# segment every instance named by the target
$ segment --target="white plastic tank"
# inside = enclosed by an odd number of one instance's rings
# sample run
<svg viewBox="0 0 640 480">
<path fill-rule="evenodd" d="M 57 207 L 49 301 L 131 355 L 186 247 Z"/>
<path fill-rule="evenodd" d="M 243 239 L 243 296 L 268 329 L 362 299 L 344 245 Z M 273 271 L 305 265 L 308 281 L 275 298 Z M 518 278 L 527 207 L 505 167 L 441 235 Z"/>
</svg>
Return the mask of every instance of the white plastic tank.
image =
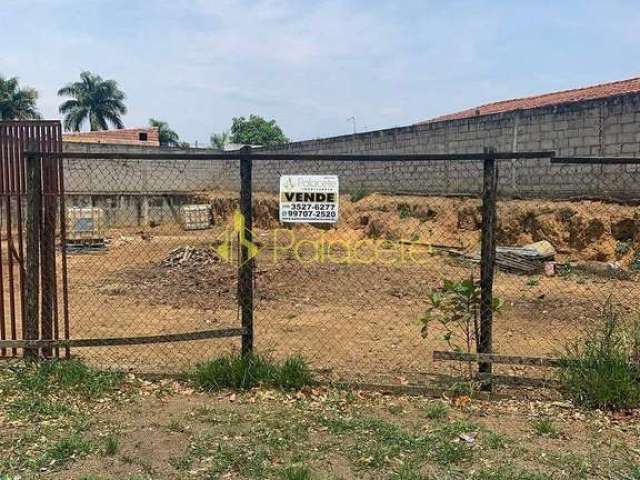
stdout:
<svg viewBox="0 0 640 480">
<path fill-rule="evenodd" d="M 181 207 L 181 217 L 184 230 L 198 230 L 211 228 L 211 207 L 207 204 L 195 204 L 193 205 L 185 205 Z"/>
</svg>

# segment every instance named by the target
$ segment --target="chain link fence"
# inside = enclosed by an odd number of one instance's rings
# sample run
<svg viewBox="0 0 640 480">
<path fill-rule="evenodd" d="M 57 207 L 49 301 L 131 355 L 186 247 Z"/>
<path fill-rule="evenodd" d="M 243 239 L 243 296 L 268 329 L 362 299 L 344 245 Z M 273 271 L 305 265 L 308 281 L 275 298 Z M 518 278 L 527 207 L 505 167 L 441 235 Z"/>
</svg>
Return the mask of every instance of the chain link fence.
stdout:
<svg viewBox="0 0 640 480">
<path fill-rule="evenodd" d="M 70 339 L 101 339 L 71 348 L 71 355 L 101 367 L 174 374 L 208 359 L 245 347 L 278 358 L 301 354 L 324 379 L 377 384 L 425 384 L 445 378 L 475 376 L 478 369 L 476 354 L 486 319 L 492 320 L 492 342 L 480 352 L 512 357 L 508 365 L 496 360 L 492 373 L 504 377 L 549 377 L 548 369 L 533 369 L 531 357 L 559 357 L 566 346 L 599 321 L 598 311 L 612 295 L 629 315 L 637 314 L 640 226 L 640 212 L 629 191 L 638 185 L 638 165 L 553 165 L 563 177 L 589 178 L 607 169 L 598 179 L 601 198 L 581 198 L 575 184 L 568 185 L 564 199 L 553 199 L 541 188 L 539 199 L 517 193 L 518 177 L 535 171 L 535 165 L 550 162 L 532 151 L 512 160 L 498 153 L 495 183 L 495 269 L 487 261 L 482 232 L 487 230 L 486 154 L 437 158 L 344 156 L 336 157 L 254 154 L 240 161 L 240 155 L 181 156 L 148 158 L 120 155 L 86 158 L 79 155 L 63 158 L 65 235 L 58 244 L 57 272 L 66 264 Z M 337 175 L 340 184 L 338 218 L 336 223 L 281 223 L 279 216 L 279 180 L 287 175 Z M 622 182 L 627 185 L 625 202 L 616 202 Z M 241 170 L 241 162 L 251 162 L 250 179 Z M 247 200 L 251 206 L 250 220 L 235 214 L 247 212 Z M 252 281 L 249 291 L 242 280 L 243 271 Z M 494 276 L 492 291 L 486 275 L 488 268 Z M 482 296 L 483 284 L 496 299 Z"/>
</svg>

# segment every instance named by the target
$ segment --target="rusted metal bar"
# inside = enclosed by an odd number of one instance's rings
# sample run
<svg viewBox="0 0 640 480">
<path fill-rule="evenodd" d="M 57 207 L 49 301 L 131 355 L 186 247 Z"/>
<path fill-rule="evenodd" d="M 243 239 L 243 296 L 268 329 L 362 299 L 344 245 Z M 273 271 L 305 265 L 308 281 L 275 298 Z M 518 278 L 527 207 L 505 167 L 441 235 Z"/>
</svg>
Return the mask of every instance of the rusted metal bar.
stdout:
<svg viewBox="0 0 640 480">
<path fill-rule="evenodd" d="M 252 161 L 271 160 L 352 161 L 358 162 L 411 161 L 481 160 L 490 158 L 486 152 L 449 154 L 313 154 L 271 153 L 253 152 Z M 76 159 L 163 160 L 241 160 L 243 156 L 242 150 L 236 152 L 216 153 L 138 153 L 113 152 L 107 153 L 57 152 L 44 153 L 44 157 Z M 495 160 L 529 159 L 540 158 L 551 158 L 555 155 L 555 151 L 536 151 L 532 152 L 495 152 L 490 155 Z"/>
<path fill-rule="evenodd" d="M 15 181 L 15 171 L 19 166 L 19 159 L 15 158 L 19 155 L 20 149 L 18 135 L 21 133 L 20 128 L 14 125 L 9 128 L 7 155 L 6 158 L 6 172 L 4 189 L 6 193 L 5 201 L 6 211 L 7 247 L 10 251 L 15 248 L 13 242 L 14 238 L 12 212 L 12 198 L 16 196 Z M 9 254 L 7 271 L 9 291 L 8 297 L 9 303 L 9 313 L 11 337 L 13 340 L 17 339 L 17 323 L 14 274 L 13 261 L 13 256 Z M 17 350 L 13 347 L 12 352 L 13 357 L 17 354 Z M 23 232 L 19 229 L 17 233 L 20 239 Z M 17 208 L 20 209 L 19 194 L 18 197 Z M 22 276 L 19 276 L 19 285 L 20 284 Z M 24 309 L 20 312 L 24 316 Z M 22 302 L 22 294 L 20 299 Z"/>
<path fill-rule="evenodd" d="M 241 351 L 244 356 L 252 353 L 254 336 L 253 327 L 253 286 L 255 263 L 253 256 L 249 251 L 253 241 L 252 234 L 252 162 L 251 147 L 242 147 L 243 155 L 240 162 L 240 199 L 239 204 L 242 217 L 242 224 L 238 234 L 240 250 L 238 273 L 238 300 L 241 313 L 241 322 L 244 333 L 242 340 Z"/>
<path fill-rule="evenodd" d="M 26 232 L 27 236 L 26 267 L 26 286 L 24 294 L 26 298 L 26 311 L 22 321 L 23 339 L 28 340 L 38 340 L 40 309 L 39 301 L 40 297 L 40 234 L 42 218 L 42 185 L 41 180 L 42 176 L 40 155 L 31 153 L 27 157 L 27 213 Z M 32 346 L 25 347 L 24 354 L 26 358 L 38 358 L 38 349 Z"/>
<path fill-rule="evenodd" d="M 46 158 L 41 163 L 42 170 L 43 208 L 41 228 L 40 232 L 41 272 L 41 318 L 40 339 L 54 339 L 54 324 L 55 284 L 55 218 L 56 214 L 52 194 L 53 189 L 52 185 L 53 177 L 51 166 L 55 159 Z M 50 152 L 52 147 L 51 129 L 47 126 L 39 126 L 39 139 L 41 152 Z M 46 347 L 41 350 L 41 355 L 46 358 L 52 357 L 53 352 L 51 348 Z"/>
<path fill-rule="evenodd" d="M 0 126 L 0 190 L 1 194 L 0 201 L 0 209 L 3 209 L 2 197 L 9 195 L 5 188 L 5 177 L 7 173 L 7 170 L 5 162 L 8 146 L 8 140 L 7 127 L 3 126 Z M 5 305 L 4 301 L 5 297 L 4 292 L 5 278 L 2 257 L 2 235 L 0 235 L 0 340 L 6 340 Z M 6 356 L 6 348 L 0 348 L 0 356 Z M 7 248 L 7 257 L 11 254 Z M 3 216 L 4 215 L 0 215 L 0 222 Z"/>
<path fill-rule="evenodd" d="M 481 292 L 479 338 L 477 342 L 477 353 L 492 353 L 493 307 L 493 282 L 496 252 L 495 239 L 496 215 L 496 206 L 498 175 L 497 165 L 494 159 L 489 156 L 484 162 L 483 177 L 482 222 L 481 254 L 480 265 L 480 284 Z M 492 370 L 492 363 L 480 361 L 478 366 L 480 374 L 490 377 Z M 485 391 L 491 391 L 490 378 L 482 384 Z M 492 154 L 494 149 L 487 148 L 485 153 Z"/>
<path fill-rule="evenodd" d="M 107 338 L 75 339 L 55 340 L 10 340 L 0 341 L 0 347 L 17 347 L 36 351 L 40 348 L 73 348 L 119 346 L 138 345 L 201 340 L 207 339 L 235 337 L 241 336 L 246 332 L 241 328 L 208 330 L 193 332 L 146 336 Z"/>
<path fill-rule="evenodd" d="M 64 160 L 61 156 L 57 158 L 59 200 L 60 214 L 60 233 L 62 281 L 62 299 L 63 331 L 63 339 L 70 340 L 69 302 L 68 299 L 68 279 L 67 254 L 65 246 L 66 238 L 66 215 L 65 196 L 64 169 Z M 61 128 L 58 127 L 58 151 L 62 152 L 62 137 Z M 70 358 L 70 349 L 68 345 L 65 348 L 65 358 Z"/>
</svg>

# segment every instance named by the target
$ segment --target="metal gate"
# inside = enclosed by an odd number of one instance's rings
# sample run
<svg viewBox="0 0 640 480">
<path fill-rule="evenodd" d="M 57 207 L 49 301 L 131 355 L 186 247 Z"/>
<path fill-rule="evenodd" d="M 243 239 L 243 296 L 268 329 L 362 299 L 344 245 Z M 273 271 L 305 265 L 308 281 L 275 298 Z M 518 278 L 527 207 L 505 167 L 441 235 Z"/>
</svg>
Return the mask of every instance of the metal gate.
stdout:
<svg viewBox="0 0 640 480">
<path fill-rule="evenodd" d="M 34 357 L 40 355 L 44 357 L 60 356 L 60 348 L 51 341 L 69 338 L 66 257 L 63 249 L 56 249 L 56 237 L 63 242 L 65 234 L 64 207 L 62 158 L 37 156 L 28 161 L 24 153 L 28 150 L 50 153 L 62 153 L 62 129 L 59 121 L 0 121 L 0 354 L 0 358 L 17 356 L 22 353 Z M 35 345 L 37 341 L 44 341 L 38 349 Z M 69 350 L 63 352 L 68 356 Z"/>
</svg>

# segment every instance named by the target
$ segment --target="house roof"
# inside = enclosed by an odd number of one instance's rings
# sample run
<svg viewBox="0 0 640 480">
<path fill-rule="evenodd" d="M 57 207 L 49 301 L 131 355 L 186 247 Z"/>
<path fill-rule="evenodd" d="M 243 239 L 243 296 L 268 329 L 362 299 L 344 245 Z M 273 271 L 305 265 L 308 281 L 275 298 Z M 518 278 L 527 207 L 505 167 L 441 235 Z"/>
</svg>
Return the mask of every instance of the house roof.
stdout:
<svg viewBox="0 0 640 480">
<path fill-rule="evenodd" d="M 478 116 L 502 113 L 518 110 L 530 109 L 608 97 L 632 93 L 640 92 L 640 77 L 630 79 L 601 84 L 575 89 L 561 91 L 544 94 L 489 103 L 457 112 L 443 115 L 417 124 L 423 124 L 442 121 L 464 119 Z"/>
<path fill-rule="evenodd" d="M 83 132 L 63 133 L 63 142 L 97 143 L 104 144 L 136 145 L 159 146 L 159 140 L 158 129 L 154 127 L 147 127 L 143 128 L 132 128 Z M 146 140 L 143 139 L 146 133 Z"/>
</svg>

